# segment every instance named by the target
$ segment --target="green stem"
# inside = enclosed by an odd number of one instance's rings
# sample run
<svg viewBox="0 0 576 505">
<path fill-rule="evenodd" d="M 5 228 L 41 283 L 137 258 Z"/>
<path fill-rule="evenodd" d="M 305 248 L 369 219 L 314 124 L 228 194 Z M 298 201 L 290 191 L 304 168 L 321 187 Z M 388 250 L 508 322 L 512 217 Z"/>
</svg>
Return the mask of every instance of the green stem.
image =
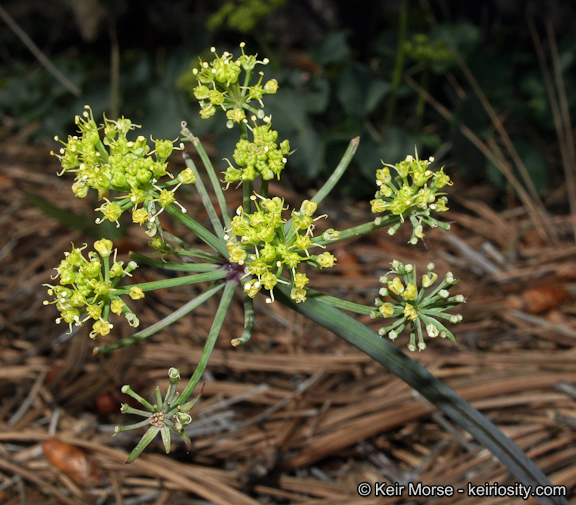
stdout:
<svg viewBox="0 0 576 505">
<path fill-rule="evenodd" d="M 233 298 L 234 292 L 239 283 L 231 281 L 225 284 L 225 288 L 217 310 L 203 350 L 196 368 L 190 380 L 185 388 L 179 396 L 170 412 L 175 411 L 176 407 L 186 402 L 194 390 L 202 375 L 206 367 L 212 351 Z"/>
<path fill-rule="evenodd" d="M 227 277 L 228 271 L 222 267 L 217 270 L 193 275 L 189 276 L 179 277 L 157 281 L 135 284 L 118 288 L 114 292 L 115 295 L 123 295 L 128 294 L 130 288 L 136 287 L 140 288 L 145 292 L 152 291 L 160 289 L 176 287 L 219 280 Z"/>
<path fill-rule="evenodd" d="M 204 184 L 198 171 L 193 161 L 187 153 L 183 153 L 183 157 L 187 167 L 193 170 L 196 177 L 196 181 L 194 184 L 201 198 L 203 205 L 207 212 L 215 232 L 217 236 L 222 237 L 224 236 L 224 230 L 219 218 Z"/>
<path fill-rule="evenodd" d="M 262 179 L 261 185 L 261 189 L 260 193 L 263 198 L 268 198 L 269 188 L 269 181 L 267 180 Z"/>
<path fill-rule="evenodd" d="M 280 302 L 331 331 L 364 352 L 416 390 L 473 436 L 488 449 L 523 483 L 534 489 L 536 485 L 551 486 L 550 482 L 537 466 L 508 438 L 493 424 L 451 389 L 424 368 L 390 343 L 356 320 L 324 302 L 309 290 L 309 297 L 307 301 L 299 304 L 290 299 L 290 289 L 280 284 L 276 288 L 277 297 Z M 548 498 L 540 497 L 539 502 L 543 505 L 568 505 L 567 501 L 560 497 Z"/>
<path fill-rule="evenodd" d="M 321 236 L 312 239 L 312 242 L 316 245 L 323 245 L 332 244 L 345 239 L 361 236 L 388 225 L 392 224 L 397 220 L 397 216 L 389 215 L 382 218 L 377 225 L 373 221 L 359 225 L 340 231 L 338 239 L 326 240 L 322 240 Z"/>
<path fill-rule="evenodd" d="M 407 21 L 408 17 L 407 12 L 407 0 L 401 0 L 399 13 L 400 15 L 398 37 L 398 44 L 396 56 L 396 61 L 394 71 L 392 78 L 391 89 L 388 101 L 388 106 L 386 112 L 386 117 L 384 127 L 384 132 L 383 137 L 386 135 L 390 127 L 394 117 L 396 103 L 397 99 L 398 89 L 401 83 L 405 56 L 405 46 L 407 27 Z"/>
<path fill-rule="evenodd" d="M 214 284 L 201 294 L 178 309 L 166 317 L 147 328 L 136 333 L 131 336 L 112 343 L 97 347 L 93 351 L 93 356 L 101 355 L 133 344 L 147 338 L 175 322 L 196 308 L 207 300 L 223 287 L 225 284 Z"/>
<path fill-rule="evenodd" d="M 135 260 L 139 264 L 144 264 L 166 270 L 174 271 L 197 272 L 208 272 L 217 270 L 222 267 L 220 264 L 206 263 L 196 263 L 198 262 L 191 263 L 169 262 L 157 259 L 153 259 L 141 254 L 132 252 L 130 255 L 131 259 Z"/>
<path fill-rule="evenodd" d="M 166 212 L 178 220 L 197 235 L 200 239 L 227 259 L 229 255 L 225 245 L 225 242 L 217 237 L 197 222 L 188 216 L 173 205 L 168 205 L 165 209 Z"/>
<path fill-rule="evenodd" d="M 250 197 L 252 196 L 252 186 L 251 181 L 243 181 L 243 209 L 246 214 L 250 214 L 252 207 L 252 201 Z"/>
<path fill-rule="evenodd" d="M 328 295 L 321 293 L 316 292 L 310 293 L 309 291 L 308 298 L 314 298 L 319 301 L 323 302 L 333 307 L 352 312 L 360 314 L 369 315 L 376 310 L 374 307 L 370 307 L 352 302 Z"/>
<path fill-rule="evenodd" d="M 252 335 L 254 324 L 255 315 L 254 308 L 254 300 L 246 293 L 244 293 L 244 312 L 245 316 L 244 329 L 242 334 L 239 338 L 231 340 L 231 344 L 235 347 L 243 346 L 249 341 Z"/>
<path fill-rule="evenodd" d="M 219 205 L 225 228 L 229 229 L 231 220 L 225 196 L 221 186 L 221 183 L 208 155 L 207 154 L 200 141 L 197 137 L 191 135 L 191 140 L 199 155 L 206 169 Z"/>
<path fill-rule="evenodd" d="M 207 260 L 208 262 L 215 263 L 219 262 L 222 259 L 221 256 L 212 255 L 196 247 L 191 246 L 181 239 L 163 229 L 163 234 L 165 239 L 169 241 L 179 249 L 174 250 L 173 254 L 184 256 L 189 256 Z"/>
<path fill-rule="evenodd" d="M 332 190 L 344 174 L 352 159 L 358 147 L 360 141 L 360 137 L 355 137 L 350 142 L 341 160 L 336 168 L 329 178 L 311 200 L 316 203 L 321 203 Z"/>
</svg>

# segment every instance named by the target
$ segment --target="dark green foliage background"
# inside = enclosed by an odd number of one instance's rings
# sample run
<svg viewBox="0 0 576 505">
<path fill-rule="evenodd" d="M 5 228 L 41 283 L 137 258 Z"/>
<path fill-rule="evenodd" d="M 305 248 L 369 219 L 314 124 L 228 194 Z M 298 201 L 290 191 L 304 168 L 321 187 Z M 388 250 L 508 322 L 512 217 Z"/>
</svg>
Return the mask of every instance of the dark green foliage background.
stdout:
<svg viewBox="0 0 576 505">
<path fill-rule="evenodd" d="M 96 1 L 84 3 L 97 10 L 83 16 L 70 7 L 76 2 L 19 0 L 3 2 L 3 8 L 66 76 L 82 89 L 82 96 L 75 97 L 41 66 L 17 36 L 3 22 L 0 26 L 0 107 L 3 123 L 17 132 L 34 123 L 34 141 L 50 145 L 53 135 L 65 136 L 75 130 L 71 119 L 90 103 L 96 116 L 111 109 L 110 58 L 113 41 L 117 39 L 120 57 L 118 97 L 120 113 L 142 125 L 142 134 L 160 138 L 177 138 L 183 119 L 197 136 L 215 132 L 219 158 L 230 157 L 234 142 L 220 120 L 200 121 L 197 108 L 177 80 L 212 46 L 237 53 L 239 41 L 246 41 L 248 50 L 270 58 L 265 78 L 276 78 L 281 86 L 277 95 L 266 98 L 266 106 L 282 138 L 288 138 L 296 151 L 288 164 L 296 171 L 295 184 L 301 188 L 325 178 L 340 157 L 350 138 L 360 135 L 362 140 L 343 193 L 363 195 L 371 193 L 373 175 L 382 160 L 393 164 L 417 149 L 421 157 L 441 153 L 440 162 L 472 182 L 489 180 L 503 188 L 506 182 L 497 170 L 462 134 L 459 125 L 466 125 L 483 140 L 493 134 L 491 122 L 455 58 L 432 60 L 423 55 L 405 55 L 402 71 L 424 86 L 435 99 L 454 114 L 450 125 L 426 103 L 419 109 L 417 93 L 402 79 L 396 89 L 392 80 L 398 55 L 402 8 L 406 17 L 405 43 L 424 33 L 431 47 L 458 53 L 471 70 L 494 109 L 500 114 L 538 189 L 557 184 L 562 175 L 554 126 L 544 83 L 526 20 L 533 18 L 546 47 L 545 22 L 554 26 L 571 116 L 576 116 L 576 40 L 567 24 L 576 14 L 576 5 L 559 0 L 547 4 L 491 1 L 467 6 L 459 2 L 408 2 L 356 2 L 353 10 L 347 2 L 236 0 L 236 10 L 232 10 L 229 2 L 191 1 L 141 2 L 125 0 L 120 2 Z M 94 34 L 86 35 L 88 15 L 97 18 Z M 231 22 L 229 12 L 240 12 L 242 19 Z"/>
</svg>

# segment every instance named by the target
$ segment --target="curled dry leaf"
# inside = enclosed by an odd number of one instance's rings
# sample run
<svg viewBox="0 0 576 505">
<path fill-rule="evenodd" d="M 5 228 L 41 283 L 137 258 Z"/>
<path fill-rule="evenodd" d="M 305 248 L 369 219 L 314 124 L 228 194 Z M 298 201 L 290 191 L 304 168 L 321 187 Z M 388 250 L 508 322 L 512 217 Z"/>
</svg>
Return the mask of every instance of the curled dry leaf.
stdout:
<svg viewBox="0 0 576 505">
<path fill-rule="evenodd" d="M 104 476 L 98 467 L 90 460 L 85 452 L 79 448 L 70 444 L 54 439 L 47 439 L 43 445 L 43 450 L 46 460 L 66 475 L 76 483 L 81 486 L 94 486 L 101 485 L 104 480 Z"/>
<path fill-rule="evenodd" d="M 550 310 L 570 301 L 570 294 L 564 286 L 559 284 L 524 290 L 520 295 L 513 295 L 509 296 L 507 302 L 508 308 L 521 311 L 532 314 L 539 314 Z"/>
</svg>

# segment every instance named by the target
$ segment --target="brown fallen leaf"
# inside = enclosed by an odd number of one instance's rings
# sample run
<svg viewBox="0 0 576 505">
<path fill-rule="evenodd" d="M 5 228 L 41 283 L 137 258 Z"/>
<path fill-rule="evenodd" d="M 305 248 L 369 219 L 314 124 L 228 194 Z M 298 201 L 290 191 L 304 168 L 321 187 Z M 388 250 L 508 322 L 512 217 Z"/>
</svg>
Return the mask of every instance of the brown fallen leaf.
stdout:
<svg viewBox="0 0 576 505">
<path fill-rule="evenodd" d="M 95 486 L 103 484 L 104 480 L 104 476 L 98 467 L 90 460 L 85 452 L 76 446 L 54 439 L 48 439 L 43 444 L 43 451 L 45 459 L 79 485 L 84 486 Z"/>
<path fill-rule="evenodd" d="M 543 286 L 538 288 L 528 289 L 524 291 L 519 295 L 512 295 L 508 297 L 507 304 L 510 309 L 523 311 L 530 314 L 539 314 L 550 310 L 570 301 L 570 293 L 563 285 L 557 284 L 558 285 Z"/>
</svg>

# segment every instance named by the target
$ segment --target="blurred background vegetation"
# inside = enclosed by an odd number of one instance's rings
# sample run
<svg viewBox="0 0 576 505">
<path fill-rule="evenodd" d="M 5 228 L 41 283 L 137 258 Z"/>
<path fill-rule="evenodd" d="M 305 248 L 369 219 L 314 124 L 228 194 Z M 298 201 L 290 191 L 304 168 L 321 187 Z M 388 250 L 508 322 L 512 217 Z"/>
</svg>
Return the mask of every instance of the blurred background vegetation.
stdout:
<svg viewBox="0 0 576 505">
<path fill-rule="evenodd" d="M 0 116 L 3 135 L 25 145 L 33 142 L 54 149 L 53 135 L 64 136 L 74 132 L 73 118 L 89 103 L 97 118 L 103 111 L 111 118 L 123 115 L 144 126 L 141 134 L 176 139 L 183 119 L 193 132 L 215 145 L 218 159 L 231 156 L 233 140 L 220 117 L 202 121 L 190 93 L 195 83 L 190 70 L 209 55 L 210 46 L 237 53 L 239 41 L 246 41 L 246 50 L 270 59 L 265 78 L 276 78 L 281 86 L 277 95 L 266 97 L 266 107 L 281 138 L 288 138 L 296 152 L 290 159 L 292 182 L 298 189 L 314 185 L 331 173 L 350 139 L 360 134 L 361 143 L 343 193 L 361 197 L 373 194 L 373 177 L 382 160 L 393 164 L 416 150 L 421 157 L 433 156 L 467 184 L 490 181 L 505 193 L 538 201 L 544 195 L 573 193 L 574 143 L 570 119 L 576 113 L 576 37 L 572 36 L 576 5 L 572 0 L 529 1 L 493 0 L 484 2 L 383 0 L 336 1 L 324 0 L 164 0 L 160 2 L 128 0 L 6 0 L 0 7 Z M 558 198 L 563 207 L 571 198 Z"/>
</svg>

